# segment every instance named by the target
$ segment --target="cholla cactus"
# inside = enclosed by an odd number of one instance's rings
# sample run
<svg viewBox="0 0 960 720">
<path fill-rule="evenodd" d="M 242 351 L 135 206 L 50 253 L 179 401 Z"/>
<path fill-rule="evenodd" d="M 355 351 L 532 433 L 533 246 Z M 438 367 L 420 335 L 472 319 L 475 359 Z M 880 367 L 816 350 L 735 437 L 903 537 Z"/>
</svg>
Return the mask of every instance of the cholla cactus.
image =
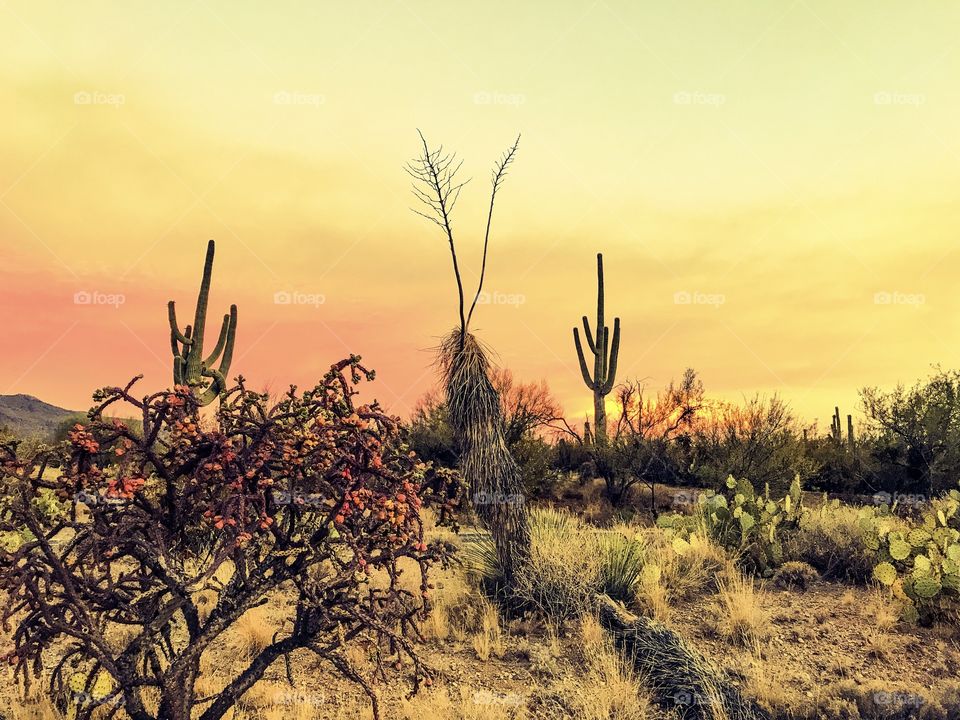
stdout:
<svg viewBox="0 0 960 720">
<path fill-rule="evenodd" d="M 171 331 L 171 345 L 174 361 L 174 384 L 190 386 L 201 405 L 208 405 L 226 391 L 226 380 L 232 359 L 237 321 L 237 305 L 231 305 L 229 314 L 224 315 L 218 342 L 209 356 L 203 358 L 203 345 L 206 316 L 215 249 L 215 241 L 209 240 L 207 248 L 205 261 L 193 326 L 187 325 L 181 333 L 177 322 L 174 301 L 168 302 L 168 312 Z M 212 367 L 220 359 L 219 368 Z"/>
</svg>

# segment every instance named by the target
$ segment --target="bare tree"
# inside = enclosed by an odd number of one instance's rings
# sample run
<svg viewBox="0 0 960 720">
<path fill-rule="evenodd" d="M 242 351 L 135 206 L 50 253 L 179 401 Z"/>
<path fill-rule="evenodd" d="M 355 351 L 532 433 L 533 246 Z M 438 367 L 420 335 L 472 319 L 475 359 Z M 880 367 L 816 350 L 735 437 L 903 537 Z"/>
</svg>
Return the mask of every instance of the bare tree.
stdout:
<svg viewBox="0 0 960 720">
<path fill-rule="evenodd" d="M 527 435 L 546 428 L 555 429 L 562 418 L 562 413 L 559 403 L 552 394 L 545 380 L 526 382 L 516 381 L 512 372 L 506 368 L 492 368 L 491 379 L 500 396 L 504 409 L 506 442 L 511 446 Z"/>
<path fill-rule="evenodd" d="M 651 513 L 656 514 L 656 484 L 674 479 L 672 451 L 677 438 L 690 430 L 698 413 L 704 407 L 704 386 L 693 369 L 687 369 L 679 383 L 672 381 L 662 391 L 651 393 L 642 381 L 627 381 L 618 388 L 617 396 L 620 412 L 615 429 L 612 447 L 614 459 L 610 466 L 601 468 L 610 500 L 615 504 L 622 503 L 633 486 L 641 482 L 649 488 Z"/>
<path fill-rule="evenodd" d="M 767 399 L 758 395 L 748 399 L 742 407 L 731 403 L 722 403 L 705 415 L 697 425 L 694 440 L 694 461 L 698 467 L 698 474 L 713 484 L 719 484 L 729 475 L 750 480 L 757 486 L 767 483 L 783 488 L 788 485 L 796 473 L 806 476 L 811 471 L 810 460 L 805 456 L 802 440 L 802 431 L 796 418 L 782 399 L 775 395 Z"/>
</svg>

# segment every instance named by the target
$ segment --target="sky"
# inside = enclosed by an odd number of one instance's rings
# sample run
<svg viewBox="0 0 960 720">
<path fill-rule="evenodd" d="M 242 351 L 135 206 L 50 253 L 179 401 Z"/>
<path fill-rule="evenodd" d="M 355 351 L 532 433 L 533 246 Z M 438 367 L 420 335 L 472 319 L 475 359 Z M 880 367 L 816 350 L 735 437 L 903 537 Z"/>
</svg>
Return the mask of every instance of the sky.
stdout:
<svg viewBox="0 0 960 720">
<path fill-rule="evenodd" d="M 936 364 L 954 367 L 960 344 L 959 254 L 960 106 L 960 5 L 950 2 L 788 1 L 450 3 L 407 0 L 362 3 L 128 2 L 62 3 L 0 0 L 0 318 L 0 394 L 27 393 L 68 408 L 87 408 L 92 390 L 144 373 L 143 391 L 169 386 L 172 373 L 165 303 L 176 299 L 182 318 L 192 314 L 207 239 L 217 240 L 209 336 L 232 302 L 240 306 L 237 345 L 231 373 L 273 390 L 313 384 L 335 360 L 355 352 L 377 371 L 376 395 L 390 411 L 404 416 L 436 379 L 433 348 L 457 320 L 456 292 L 445 238 L 415 213 L 403 165 L 418 152 L 418 131 L 462 157 L 466 186 L 453 223 L 468 286 L 478 275 L 491 165 L 519 132 L 520 149 L 496 204 L 486 285 L 489 301 L 476 312 L 473 328 L 520 380 L 546 379 L 573 421 L 593 407 L 578 370 L 571 329 L 583 314 L 595 315 L 597 251 L 605 256 L 607 317 L 620 316 L 622 328 L 618 381 L 636 377 L 657 388 L 693 366 L 713 397 L 734 400 L 778 392 L 803 419 L 827 426 L 834 407 L 856 412 L 859 387 L 914 382 Z"/>
</svg>

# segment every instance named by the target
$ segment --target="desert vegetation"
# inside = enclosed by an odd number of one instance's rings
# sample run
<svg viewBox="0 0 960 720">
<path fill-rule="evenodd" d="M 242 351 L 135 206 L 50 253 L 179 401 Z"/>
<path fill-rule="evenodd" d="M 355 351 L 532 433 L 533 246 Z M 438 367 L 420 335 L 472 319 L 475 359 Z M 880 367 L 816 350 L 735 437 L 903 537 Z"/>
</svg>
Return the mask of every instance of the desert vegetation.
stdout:
<svg viewBox="0 0 960 720">
<path fill-rule="evenodd" d="M 5 718 L 148 719 L 344 718 L 509 720 L 564 718 L 586 720 L 835 718 L 960 718 L 960 486 L 958 375 L 939 368 L 911 387 L 862 389 L 862 422 L 834 408 L 829 432 L 802 423 L 781 398 L 756 396 L 737 404 L 714 401 L 693 368 L 660 389 L 634 378 L 617 378 L 621 322 L 607 326 L 604 257 L 597 253 L 597 322 L 573 329 L 576 356 L 595 411 L 584 426 L 565 418 L 546 381 L 524 381 L 492 363 L 490 350 L 470 328 L 485 281 L 496 201 L 519 150 L 519 137 L 493 166 L 476 291 L 465 285 L 452 218 L 462 189 L 457 157 L 420 136 L 420 151 L 408 168 L 420 214 L 440 231 L 449 252 L 457 293 L 453 325 L 438 347 L 438 385 L 405 421 L 359 392 L 375 375 L 355 354 L 324 367 L 315 386 L 270 397 L 230 374 L 238 334 L 238 308 L 231 306 L 213 349 L 203 352 L 215 246 L 208 244 L 193 324 L 180 326 L 173 301 L 168 307 L 173 382 L 169 389 L 138 395 L 138 379 L 96 391 L 90 411 L 42 439 L 3 434 L 0 446 L 0 578 Z"/>
</svg>

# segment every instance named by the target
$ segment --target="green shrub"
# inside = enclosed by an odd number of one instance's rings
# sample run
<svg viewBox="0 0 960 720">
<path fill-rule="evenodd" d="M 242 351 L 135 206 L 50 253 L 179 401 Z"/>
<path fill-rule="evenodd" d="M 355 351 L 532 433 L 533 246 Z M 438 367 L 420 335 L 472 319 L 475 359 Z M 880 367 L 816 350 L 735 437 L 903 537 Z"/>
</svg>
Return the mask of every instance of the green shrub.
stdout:
<svg viewBox="0 0 960 720">
<path fill-rule="evenodd" d="M 807 510 L 800 519 L 799 528 L 784 539 L 784 555 L 787 560 L 805 562 L 817 570 L 824 579 L 837 580 L 859 584 L 867 583 L 871 578 L 879 545 L 872 539 L 877 536 L 876 524 L 881 521 L 896 524 L 897 520 L 888 514 L 880 515 L 883 510 L 872 508 L 856 508 L 844 505 L 836 500 L 812 510 Z"/>
</svg>

